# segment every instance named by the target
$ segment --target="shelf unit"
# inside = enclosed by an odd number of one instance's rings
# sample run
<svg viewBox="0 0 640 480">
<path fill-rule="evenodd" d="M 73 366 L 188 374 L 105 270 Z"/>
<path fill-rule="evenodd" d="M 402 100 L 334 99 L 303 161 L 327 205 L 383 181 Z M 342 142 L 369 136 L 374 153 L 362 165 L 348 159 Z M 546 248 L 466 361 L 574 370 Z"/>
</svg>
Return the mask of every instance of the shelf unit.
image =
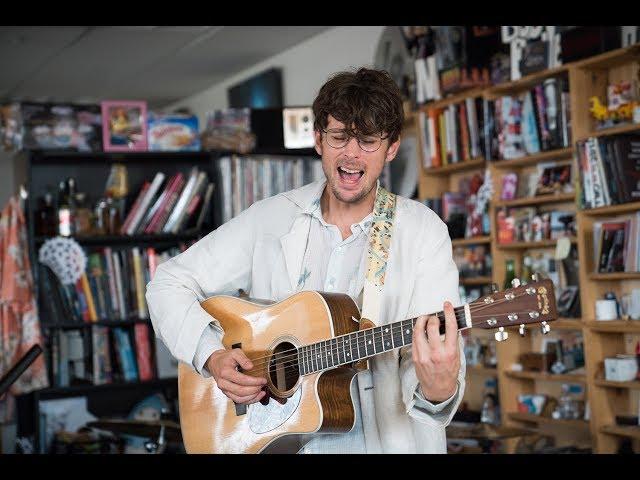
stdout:
<svg viewBox="0 0 640 480">
<path fill-rule="evenodd" d="M 572 164 L 575 173 L 574 146 L 576 141 L 588 137 L 640 131 L 640 124 L 623 125 L 604 130 L 597 130 L 589 112 L 589 97 L 595 95 L 606 99 L 606 84 L 625 79 L 637 78 L 640 45 L 634 45 L 533 74 L 515 81 L 482 89 L 475 89 L 420 107 L 423 112 L 478 96 L 491 99 L 524 91 L 548 78 L 563 75 L 568 75 L 571 118 L 571 146 L 513 159 L 481 162 L 477 160 L 473 168 L 489 168 L 494 182 L 494 194 L 490 205 L 492 222 L 490 240 L 493 263 L 492 281 L 501 286 L 505 276 L 504 266 L 506 258 L 514 258 L 516 265 L 520 265 L 525 251 L 540 248 L 553 249 L 557 241 L 524 242 L 502 245 L 497 244 L 496 210 L 505 207 L 539 206 L 542 211 L 554 208 L 576 211 L 578 235 L 570 240 L 577 247 L 579 259 L 580 306 L 584 320 L 562 318 L 550 323 L 552 331 L 579 331 L 583 333 L 585 349 L 585 375 L 556 375 L 509 371 L 510 365 L 517 362 L 519 355 L 532 349 L 532 339 L 519 337 L 513 328 L 508 340 L 498 345 L 498 380 L 503 421 L 506 425 L 518 426 L 528 423 L 544 424 L 546 431 L 562 433 L 558 426 L 580 427 L 584 434 L 589 435 L 593 452 L 615 452 L 622 436 L 635 438 L 634 451 L 640 451 L 640 428 L 615 426 L 615 414 L 627 410 L 638 413 L 638 382 L 621 383 L 598 380 L 605 357 L 625 352 L 634 353 L 629 350 L 640 334 L 640 322 L 596 322 L 590 319 L 594 314 L 594 302 L 608 291 L 615 291 L 618 295 L 640 286 L 640 272 L 603 274 L 593 273 L 592 262 L 593 250 L 591 236 L 593 223 L 606 217 L 640 210 L 640 202 L 583 210 L 578 209 L 577 192 L 500 201 L 501 178 L 507 171 L 529 172 L 542 162 L 554 161 L 558 164 Z M 563 421 L 525 415 L 517 411 L 516 396 L 521 393 L 535 393 L 544 385 L 562 382 L 586 383 L 586 399 L 590 403 L 590 421 Z M 419 198 L 438 196 L 453 189 L 452 176 L 464 174 L 471 165 L 455 164 L 447 169 L 424 169 L 419 161 Z M 465 244 L 458 240 L 453 240 L 454 245 Z"/>
</svg>

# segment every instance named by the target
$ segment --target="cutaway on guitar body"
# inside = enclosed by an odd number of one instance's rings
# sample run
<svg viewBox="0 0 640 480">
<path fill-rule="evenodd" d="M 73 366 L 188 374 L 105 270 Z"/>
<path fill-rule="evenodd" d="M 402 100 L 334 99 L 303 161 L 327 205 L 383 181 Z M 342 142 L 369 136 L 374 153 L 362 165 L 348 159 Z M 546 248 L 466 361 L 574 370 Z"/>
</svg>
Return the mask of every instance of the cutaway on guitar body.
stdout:
<svg viewBox="0 0 640 480">
<path fill-rule="evenodd" d="M 349 365 L 312 372 L 307 372 L 309 366 L 314 364 L 314 359 L 303 358 L 297 348 L 358 330 L 358 324 L 352 318 L 360 319 L 358 307 L 348 295 L 308 291 L 298 293 L 280 302 L 267 305 L 229 296 L 215 296 L 202 302 L 202 307 L 221 324 L 224 331 L 223 344 L 226 349 L 239 348 L 252 360 L 253 368 L 242 373 L 267 378 L 265 401 L 239 407 L 219 389 L 212 377 L 204 378 L 187 365 L 179 364 L 179 395 L 181 426 L 185 447 L 188 453 L 295 453 L 317 433 L 338 433 L 350 431 L 355 421 L 355 412 L 351 395 L 351 384 L 357 371 Z"/>
</svg>

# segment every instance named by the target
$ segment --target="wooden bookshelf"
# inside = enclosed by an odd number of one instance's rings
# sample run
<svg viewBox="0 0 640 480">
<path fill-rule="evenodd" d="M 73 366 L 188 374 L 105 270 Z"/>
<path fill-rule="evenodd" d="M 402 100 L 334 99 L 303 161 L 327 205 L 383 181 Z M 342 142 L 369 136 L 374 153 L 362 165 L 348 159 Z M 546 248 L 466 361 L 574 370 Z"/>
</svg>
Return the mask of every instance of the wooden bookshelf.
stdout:
<svg viewBox="0 0 640 480">
<path fill-rule="evenodd" d="M 628 426 L 607 425 L 600 427 L 599 431 L 604 434 L 613 435 L 632 438 L 640 441 L 640 426 Z"/>
<path fill-rule="evenodd" d="M 543 372 L 529 371 L 508 371 L 504 373 L 511 378 L 546 381 L 563 382 L 586 383 L 586 375 L 568 374 L 555 374 Z"/>
<path fill-rule="evenodd" d="M 447 175 L 456 172 L 462 172 L 464 171 L 482 168 L 486 165 L 486 161 L 482 158 L 471 159 L 471 160 L 448 164 L 440 167 L 432 167 L 424 170 L 427 174 L 436 175 Z"/>
<path fill-rule="evenodd" d="M 485 92 L 485 96 L 492 98 L 509 95 L 529 89 L 537 84 L 541 83 L 547 78 L 561 75 L 567 72 L 569 67 L 568 65 L 560 65 L 560 66 L 531 74 L 513 81 L 507 82 L 488 88 Z"/>
<path fill-rule="evenodd" d="M 584 324 L 580 319 L 566 318 L 560 318 L 550 323 L 552 330 L 558 329 L 559 330 L 581 330 Z"/>
<path fill-rule="evenodd" d="M 550 417 L 545 417 L 538 415 L 528 413 L 514 412 L 512 413 L 508 413 L 507 416 L 510 420 L 515 420 L 521 422 L 528 422 L 538 424 L 544 424 L 587 429 L 589 428 L 589 422 L 585 420 L 561 419 L 554 419 Z"/>
<path fill-rule="evenodd" d="M 604 129 L 598 130 L 593 131 L 578 140 L 585 140 L 590 137 L 599 137 L 619 134 L 630 133 L 640 130 L 640 124 L 627 124 Z"/>
<path fill-rule="evenodd" d="M 472 286 L 487 285 L 493 282 L 492 277 L 484 276 L 482 277 L 471 277 L 467 278 L 461 277 L 460 280 L 460 284 L 465 285 Z"/>
<path fill-rule="evenodd" d="M 582 215 L 587 216 L 612 216 L 640 210 L 640 202 L 632 202 L 628 203 L 595 208 L 591 209 L 584 209 L 580 211 Z"/>
<path fill-rule="evenodd" d="M 635 343 L 627 344 L 625 337 L 630 334 L 640 334 L 640 322 L 626 321 L 594 321 L 593 316 L 595 301 L 604 297 L 606 292 L 613 291 L 619 298 L 623 293 L 636 286 L 640 277 L 640 272 L 596 273 L 593 267 L 593 223 L 625 213 L 636 211 L 640 208 L 640 202 L 630 203 L 577 211 L 579 262 L 586 267 L 580 269 L 580 300 L 584 318 L 585 359 L 586 365 L 588 398 L 591 409 L 591 433 L 596 453 L 614 453 L 618 450 L 623 433 L 628 432 L 627 427 L 615 427 L 615 418 L 620 412 L 637 411 L 637 400 L 633 397 L 634 389 L 607 382 L 600 377 L 604 358 L 630 352 Z M 631 132 L 640 130 L 640 125 L 624 125 L 599 131 L 589 111 L 589 98 L 596 95 L 602 100 L 606 98 L 608 84 L 626 79 L 637 78 L 640 58 L 640 44 L 627 48 L 620 49 L 577 62 L 569 69 L 572 139 L 582 139 L 592 136 L 600 136 Z"/>
<path fill-rule="evenodd" d="M 473 98 L 477 97 L 482 96 L 485 89 L 482 87 L 474 87 L 458 93 L 447 96 L 439 100 L 432 101 L 420 107 L 422 111 L 427 112 L 430 110 L 443 108 L 453 104 L 458 103 L 464 101 L 468 98 Z"/>
<path fill-rule="evenodd" d="M 487 244 L 491 243 L 491 236 L 479 236 L 477 237 L 472 237 L 460 239 L 456 239 L 452 240 L 452 246 L 456 247 L 457 246 L 462 246 L 482 244 Z"/>
<path fill-rule="evenodd" d="M 640 272 L 615 272 L 613 273 L 591 273 L 587 276 L 590 280 L 599 281 L 626 280 L 640 279 Z"/>
<path fill-rule="evenodd" d="M 563 193 L 543 195 L 533 197 L 519 198 L 511 200 L 502 200 L 494 202 L 496 207 L 516 207 L 534 205 L 553 203 L 574 202 L 575 200 L 575 191 L 570 193 Z"/>
<path fill-rule="evenodd" d="M 610 381 L 603 379 L 595 379 L 594 384 L 601 387 L 621 389 L 632 389 L 636 390 L 640 389 L 640 381 L 618 382 L 620 381 Z"/>
<path fill-rule="evenodd" d="M 640 334 L 640 321 L 632 321 L 620 320 L 604 321 L 590 320 L 585 322 L 585 327 L 594 332 L 615 333 L 635 333 Z"/>
<path fill-rule="evenodd" d="M 540 428 L 552 425 L 581 429 L 585 435 L 591 435 L 593 452 L 612 453 L 617 450 L 621 437 L 638 435 L 639 429 L 614 427 L 616 414 L 623 411 L 637 411 L 637 402 L 631 394 L 638 390 L 638 381 L 621 385 L 596 379 L 601 371 L 603 359 L 618 353 L 629 353 L 625 335 L 640 334 L 640 321 L 594 322 L 593 317 L 595 299 L 601 299 L 607 291 L 615 291 L 618 296 L 640 286 L 640 273 L 594 273 L 592 231 L 594 222 L 618 215 L 640 210 L 640 201 L 580 211 L 575 194 L 549 195 L 505 201 L 500 200 L 500 179 L 506 172 L 531 173 L 542 162 L 571 163 L 575 168 L 575 141 L 582 138 L 640 131 L 640 124 L 623 125 L 598 131 L 589 109 L 589 98 L 595 95 L 606 100 L 607 84 L 638 77 L 640 70 L 640 44 L 637 44 L 533 74 L 514 81 L 486 88 L 480 95 L 489 100 L 526 91 L 548 78 L 567 74 L 569 85 L 569 107 L 571 114 L 571 146 L 508 160 L 491 160 L 475 166 L 489 169 L 494 182 L 494 194 L 490 204 L 492 272 L 492 283 L 504 284 L 506 259 L 514 259 L 518 275 L 527 250 L 555 248 L 557 240 L 545 240 L 541 242 L 517 242 L 506 245 L 498 244 L 496 213 L 498 208 L 535 206 L 547 211 L 555 208 L 576 211 L 577 235 L 569 240 L 577 248 L 581 267 L 579 272 L 581 319 L 561 318 L 549 323 L 552 332 L 569 333 L 574 332 L 583 334 L 585 353 L 585 374 L 560 376 L 530 372 L 512 372 L 507 370 L 512 364 L 518 363 L 520 354 L 532 351 L 537 334 L 522 337 L 511 331 L 508 340 L 497 344 L 498 367 L 497 371 L 503 425 L 520 427 L 523 422 L 537 424 Z M 558 420 L 519 413 L 516 396 L 556 387 L 561 380 L 585 384 L 585 399 L 590 403 L 590 420 Z M 425 169 L 419 161 L 420 198 L 434 198 L 447 191 L 456 191 L 460 175 L 474 170 L 463 170 L 456 164 L 440 169 Z M 422 109 L 443 107 L 476 95 L 477 92 L 464 92 L 430 105 Z M 469 244 L 465 241 L 452 241 L 453 246 Z"/>
<path fill-rule="evenodd" d="M 497 376 L 498 372 L 498 368 L 486 367 L 479 365 L 466 365 L 467 372 L 479 375 Z"/>
<path fill-rule="evenodd" d="M 534 165 L 543 162 L 572 158 L 573 152 L 573 147 L 567 147 L 565 148 L 552 150 L 543 152 L 514 159 L 491 161 L 491 165 L 498 169 L 504 170 L 517 168 Z"/>
<path fill-rule="evenodd" d="M 546 248 L 555 247 L 557 243 L 557 239 L 546 239 L 546 240 L 531 242 L 514 242 L 506 244 L 497 244 L 497 249 L 504 250 L 523 250 L 541 248 Z M 571 244 L 577 243 L 577 237 L 570 237 Z"/>
</svg>

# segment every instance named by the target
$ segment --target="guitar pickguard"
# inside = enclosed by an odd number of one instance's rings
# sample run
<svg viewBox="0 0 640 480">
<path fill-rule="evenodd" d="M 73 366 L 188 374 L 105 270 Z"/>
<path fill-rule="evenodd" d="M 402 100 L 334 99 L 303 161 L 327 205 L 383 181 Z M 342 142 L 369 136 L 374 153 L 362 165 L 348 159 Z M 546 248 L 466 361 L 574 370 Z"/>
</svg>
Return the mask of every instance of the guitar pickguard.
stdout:
<svg viewBox="0 0 640 480">
<path fill-rule="evenodd" d="M 287 398 L 287 401 L 283 404 L 271 398 L 269 400 L 268 404 L 264 405 L 259 402 L 252 404 L 248 406 L 248 420 L 251 431 L 257 434 L 264 434 L 277 428 L 283 424 L 294 414 L 300 403 L 302 395 L 301 385 L 291 397 Z"/>
</svg>

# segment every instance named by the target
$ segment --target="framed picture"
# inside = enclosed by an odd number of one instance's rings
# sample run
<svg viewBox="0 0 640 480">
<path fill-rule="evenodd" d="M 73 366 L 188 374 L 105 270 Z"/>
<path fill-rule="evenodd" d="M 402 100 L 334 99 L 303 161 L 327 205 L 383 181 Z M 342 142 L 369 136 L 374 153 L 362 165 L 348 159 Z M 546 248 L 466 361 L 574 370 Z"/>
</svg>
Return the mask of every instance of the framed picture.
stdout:
<svg viewBox="0 0 640 480">
<path fill-rule="evenodd" d="M 579 291 L 578 286 L 569 285 L 563 288 L 559 289 L 559 294 L 557 300 L 557 310 L 560 315 L 568 318 L 578 296 Z"/>
<path fill-rule="evenodd" d="M 542 168 L 538 181 L 536 192 L 536 195 L 541 195 L 566 192 L 571 188 L 571 164 L 554 166 Z"/>
<path fill-rule="evenodd" d="M 101 106 L 102 111 L 103 145 L 104 151 L 147 151 L 147 105 L 145 101 L 102 101 Z"/>
</svg>

